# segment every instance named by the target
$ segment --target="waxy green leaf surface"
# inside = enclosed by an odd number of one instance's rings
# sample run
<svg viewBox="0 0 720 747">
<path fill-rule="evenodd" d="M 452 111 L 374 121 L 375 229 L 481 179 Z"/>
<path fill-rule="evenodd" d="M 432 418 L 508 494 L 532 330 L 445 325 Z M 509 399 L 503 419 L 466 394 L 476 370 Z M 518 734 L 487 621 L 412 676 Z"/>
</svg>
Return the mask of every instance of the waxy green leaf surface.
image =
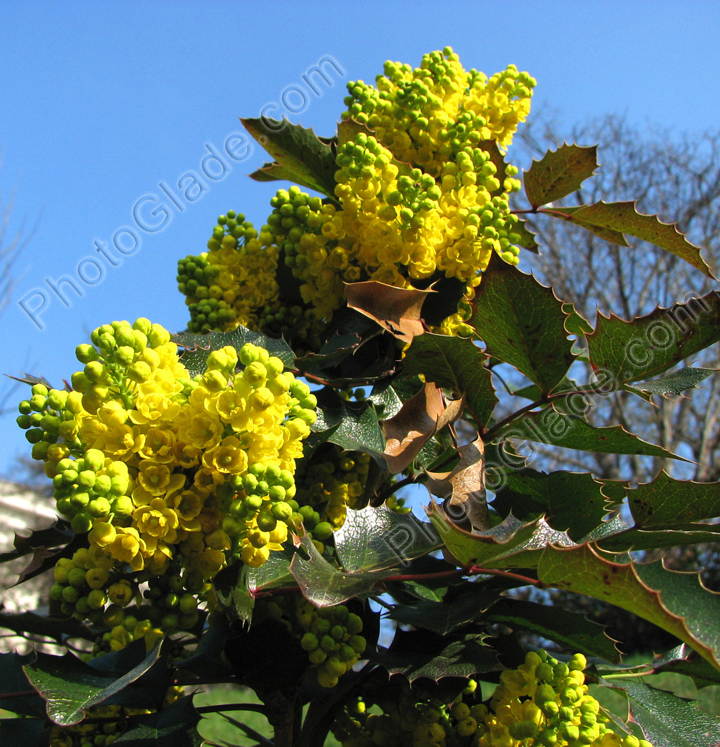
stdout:
<svg viewBox="0 0 720 747">
<path fill-rule="evenodd" d="M 683 304 L 676 304 L 667 309 L 659 308 L 647 315 L 628 322 L 612 314 L 609 318 L 599 314 L 595 331 L 587 337 L 590 361 L 601 384 L 609 390 L 620 384 L 647 379 L 658 375 L 691 356 L 720 340 L 720 293 L 714 291 L 702 297 L 693 299 Z"/>
<path fill-rule="evenodd" d="M 628 247 L 626 235 L 646 241 L 683 259 L 705 274 L 712 277 L 710 269 L 700 255 L 700 248 L 690 243 L 682 233 L 678 231 L 677 225 L 662 222 L 657 216 L 638 213 L 635 201 L 606 203 L 602 201 L 598 203 L 569 208 L 561 207 L 553 209 L 547 213 L 580 226 L 613 243 Z"/>
<path fill-rule="evenodd" d="M 541 388 L 543 393 L 550 393 L 565 376 L 574 358 L 571 352 L 572 342 L 568 340 L 565 325 L 567 318 L 562 309 L 563 305 L 551 289 L 540 284 L 533 276 L 522 273 L 493 254 L 474 299 L 472 317 L 469 323 L 486 345 L 486 353 L 512 365 Z"/>
<path fill-rule="evenodd" d="M 720 596 L 705 589 L 695 574 L 676 573 L 666 570 L 660 561 L 651 564 L 616 563 L 602 555 L 589 544 L 568 548 L 547 547 L 537 567 L 538 579 L 550 586 L 587 595 L 620 607 L 657 625 L 691 646 L 714 666 L 720 670 Z"/>
</svg>

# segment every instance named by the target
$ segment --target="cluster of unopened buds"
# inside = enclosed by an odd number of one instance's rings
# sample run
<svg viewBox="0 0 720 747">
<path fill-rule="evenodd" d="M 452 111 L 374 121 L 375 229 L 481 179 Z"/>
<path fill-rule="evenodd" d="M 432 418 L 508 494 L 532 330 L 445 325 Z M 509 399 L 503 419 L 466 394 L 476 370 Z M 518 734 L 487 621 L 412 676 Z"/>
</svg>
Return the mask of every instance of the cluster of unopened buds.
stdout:
<svg viewBox="0 0 720 747">
<path fill-rule="evenodd" d="M 481 690 L 473 679 L 451 704 L 427 694 L 416 682 L 412 687 L 400 680 L 372 686 L 359 700 L 347 705 L 332 730 L 345 747 L 529 747 L 653 747 L 650 743 L 631 734 L 617 734 L 610 726 L 611 722 L 596 699 L 588 693 L 584 672 L 587 663 L 583 654 L 576 654 L 566 664 L 541 651 L 526 654 L 524 663 L 514 670 L 504 670 L 494 694 L 488 702 L 481 702 Z M 370 706 L 378 706 L 382 713 L 369 713 Z"/>
</svg>

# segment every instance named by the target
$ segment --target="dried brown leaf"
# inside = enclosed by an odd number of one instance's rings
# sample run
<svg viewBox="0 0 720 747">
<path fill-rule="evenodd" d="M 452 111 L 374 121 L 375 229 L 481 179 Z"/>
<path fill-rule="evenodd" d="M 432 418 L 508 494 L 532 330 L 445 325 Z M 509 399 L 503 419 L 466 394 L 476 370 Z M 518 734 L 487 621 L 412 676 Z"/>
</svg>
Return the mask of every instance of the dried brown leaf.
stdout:
<svg viewBox="0 0 720 747">
<path fill-rule="evenodd" d="M 382 422 L 381 426 L 386 439 L 384 454 L 388 467 L 393 474 L 403 471 L 416 457 L 425 443 L 429 440 L 438 428 L 438 421 L 444 412 L 441 390 L 433 383 L 426 383 L 420 391 L 404 403 L 401 409 L 394 417 Z"/>
<path fill-rule="evenodd" d="M 464 446 L 459 450 L 460 460 L 454 469 L 447 473 L 436 473 L 428 472 L 428 479 L 425 484 L 434 495 L 445 499 L 443 508 L 449 519 L 459 526 L 465 528 L 472 528 L 482 531 L 489 529 L 490 525 L 484 482 L 484 443 L 480 437 L 475 441 Z"/>
<path fill-rule="evenodd" d="M 374 281 L 345 284 L 345 295 L 349 306 L 370 318 L 392 334 L 407 343 L 411 342 L 414 337 L 424 334 L 425 328 L 421 320 L 421 307 L 431 290 L 405 289 Z"/>
</svg>

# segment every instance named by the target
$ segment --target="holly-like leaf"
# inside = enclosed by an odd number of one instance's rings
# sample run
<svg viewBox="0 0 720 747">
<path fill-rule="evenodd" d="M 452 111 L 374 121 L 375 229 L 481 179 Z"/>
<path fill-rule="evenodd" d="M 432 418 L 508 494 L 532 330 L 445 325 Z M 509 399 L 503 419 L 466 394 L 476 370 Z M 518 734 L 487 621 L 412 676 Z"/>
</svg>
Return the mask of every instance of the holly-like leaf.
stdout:
<svg viewBox="0 0 720 747">
<path fill-rule="evenodd" d="M 234 330 L 229 332 L 211 332 L 203 335 L 190 333 L 183 333 L 172 336 L 171 340 L 184 349 L 180 357 L 180 362 L 185 366 L 192 377 L 205 373 L 208 356 L 213 351 L 218 350 L 229 345 L 239 351 L 245 343 L 250 343 L 267 349 L 271 356 L 275 356 L 281 359 L 286 367 L 294 368 L 294 353 L 284 340 L 271 338 L 258 332 L 253 332 L 241 326 Z"/>
<path fill-rule="evenodd" d="M 309 557 L 305 559 L 300 552 L 296 553 L 290 566 L 291 572 L 304 596 L 317 607 L 326 607 L 341 604 L 351 598 L 370 594 L 376 585 L 394 572 L 390 570 L 380 571 L 361 571 L 354 573 L 345 573 L 339 570 L 319 554 L 309 537 L 305 536 L 299 541 Z"/>
<path fill-rule="evenodd" d="M 619 679 L 613 681 L 613 687 L 623 689 L 627 696 L 630 716 L 641 728 L 647 740 L 655 747 L 715 747 L 720 741 L 720 720 L 699 710 L 696 704 L 690 703 L 665 690 L 659 690 L 637 681 Z"/>
<path fill-rule="evenodd" d="M 69 653 L 62 657 L 39 653 L 35 661 L 22 667 L 29 681 L 45 700 L 48 717 L 58 725 L 69 726 L 79 723 L 84 718 L 84 711 L 107 700 L 138 679 L 149 670 L 158 659 L 160 647 L 158 644 L 145 658 L 141 663 L 120 677 L 113 674 L 105 674 Z"/>
<path fill-rule="evenodd" d="M 494 604 L 499 597 L 500 592 L 496 590 L 480 590 L 459 595 L 450 602 L 421 601 L 415 604 L 396 605 L 387 616 L 397 622 L 432 631 L 440 635 L 444 636 L 471 622 L 479 617 Z"/>
<path fill-rule="evenodd" d="M 527 468 L 511 472 L 507 475 L 504 485 L 497 491 L 493 507 L 504 516 L 511 512 L 518 518 L 525 519 L 543 515 L 552 528 L 567 533 L 573 541 L 578 541 L 595 528 L 602 520 L 607 511 L 605 496 L 602 492 L 603 484 L 587 473 L 575 473 L 560 471 L 547 474 Z"/>
<path fill-rule="evenodd" d="M 306 187 L 322 193 L 334 199 L 335 174 L 336 168 L 335 157 L 329 143 L 320 139 L 314 132 L 284 119 L 280 121 L 266 118 L 241 118 L 241 122 L 247 130 L 266 151 L 271 155 L 282 170 L 283 176 L 278 177 L 271 173 L 275 164 L 270 165 L 270 177 L 288 179 Z M 266 175 L 259 180 L 267 180 L 268 165 L 262 168 Z"/>
<path fill-rule="evenodd" d="M 14 540 L 14 550 L 0 554 L 0 563 L 8 562 L 33 552 L 40 547 L 51 548 L 66 544 L 72 540 L 75 534 L 70 527 L 70 523 L 63 519 L 58 518 L 53 524 L 44 529 L 32 531 L 28 537 L 15 533 Z"/>
<path fill-rule="evenodd" d="M 489 370 L 483 365 L 488 357 L 469 339 L 428 333 L 414 339 L 404 358 L 404 374 L 409 375 L 424 375 L 426 381 L 432 381 L 440 387 L 453 390 L 458 398 L 463 398 L 464 403 L 478 425 L 483 426 L 487 424 L 498 401 L 492 382 L 492 376 Z"/>
<path fill-rule="evenodd" d="M 565 323 L 565 328 L 570 334 L 574 334 L 580 337 L 592 333 L 593 329 L 592 325 L 581 315 L 576 311 L 574 304 L 568 302 L 562 303 L 562 310 L 568 317 Z"/>
<path fill-rule="evenodd" d="M 659 674 L 669 672 L 690 677 L 698 689 L 708 686 L 720 685 L 720 671 L 711 666 L 707 661 L 699 656 L 695 651 L 684 643 L 652 661 L 653 672 Z"/>
<path fill-rule="evenodd" d="M 385 442 L 374 407 L 369 402 L 353 403 L 344 401 L 335 392 L 326 388 L 316 393 L 318 404 L 318 417 L 311 429 L 323 439 L 336 444 L 347 450 L 362 451 L 368 453 L 384 466 L 383 452 L 385 447 Z"/>
<path fill-rule="evenodd" d="M 380 570 L 405 565 L 415 558 L 424 556 L 443 545 L 432 524 L 418 520 L 412 513 L 400 514 L 392 511 L 384 505 L 377 508 L 369 507 L 359 510 L 348 510 L 345 523 L 334 535 L 336 553 L 345 571 L 352 573 L 368 570 Z"/>
<path fill-rule="evenodd" d="M 462 411 L 462 400 L 451 401 L 446 408 L 440 391 L 433 382 L 425 384 L 417 394 L 403 404 L 399 413 L 380 424 L 386 440 L 384 455 L 389 471 L 396 474 L 406 469 L 418 455 L 423 447 L 436 432 L 459 417 Z"/>
<path fill-rule="evenodd" d="M 15 632 L 48 637 L 59 641 L 65 638 L 82 638 L 86 640 L 94 640 L 98 635 L 73 618 L 59 620 L 50 618 L 28 611 L 20 613 L 8 613 L 0 612 L 0 628 L 4 628 Z"/>
<path fill-rule="evenodd" d="M 572 544 L 566 534 L 551 529 L 543 519 L 537 519 L 528 523 L 523 522 L 510 515 L 504 521 L 487 531 L 470 533 L 462 529 L 448 519 L 444 513 L 433 500 L 430 506 L 425 509 L 432 523 L 437 530 L 444 544 L 461 565 L 466 567 L 475 566 L 491 568 L 498 567 L 533 567 L 539 559 L 542 550 L 550 543 L 561 544 Z"/>
<path fill-rule="evenodd" d="M 710 483 L 702 483 L 675 480 L 662 470 L 652 482 L 638 485 L 636 489 L 627 491 L 629 505 L 637 527 L 645 528 L 691 522 L 714 518 L 720 515 L 720 482 Z"/>
<path fill-rule="evenodd" d="M 381 651 L 373 658 L 391 674 L 402 674 L 411 682 L 422 677 L 437 681 L 444 677 L 471 677 L 476 674 L 498 671 L 503 668 L 498 660 L 496 651 L 484 643 L 488 636 L 477 633 L 468 633 L 464 635 L 448 637 L 424 630 L 416 630 L 408 632 L 398 630 L 389 649 Z"/>
<path fill-rule="evenodd" d="M 642 380 L 658 375 L 691 356 L 720 340 L 720 293 L 713 291 L 705 296 L 692 299 L 684 304 L 676 304 L 667 309 L 658 308 L 648 315 L 627 322 L 613 315 L 608 317 L 599 314 L 595 331 L 587 336 L 589 357 L 597 376 L 606 387 Z"/>
<path fill-rule="evenodd" d="M 589 620 L 583 615 L 555 607 L 531 602 L 504 599 L 489 608 L 488 612 L 482 617 L 482 621 L 491 624 L 503 624 L 513 628 L 530 631 L 538 636 L 554 641 L 565 648 L 616 663 L 620 663 L 620 653 L 613 640 L 605 634 L 603 626 Z"/>
<path fill-rule="evenodd" d="M 337 133 L 337 144 L 338 148 L 348 142 L 355 140 L 358 134 L 362 133 L 368 136 L 374 136 L 374 132 L 366 124 L 361 123 L 353 118 L 344 119 L 338 124 Z"/>
<path fill-rule="evenodd" d="M 582 182 L 593 175 L 597 167 L 597 146 L 584 147 L 573 144 L 563 144 L 555 151 L 549 150 L 540 161 L 533 161 L 531 167 L 524 175 L 524 184 L 526 196 L 534 209 L 562 198 L 581 188 Z"/>
<path fill-rule="evenodd" d="M 414 337 L 424 334 L 425 329 L 421 319 L 422 306 L 426 299 L 434 291 L 400 288 L 375 281 L 366 281 L 345 284 L 345 295 L 349 307 L 363 314 L 405 343 L 411 342 Z"/>
<path fill-rule="evenodd" d="M 439 497 L 446 499 L 443 505 L 443 511 L 451 521 L 467 529 L 473 528 L 480 531 L 488 530 L 490 526 L 484 478 L 484 443 L 479 436 L 475 442 L 467 444 L 458 451 L 460 459 L 452 471 L 445 473 L 428 473 L 428 479 L 425 484 L 431 492 Z"/>
<path fill-rule="evenodd" d="M 713 277 L 711 270 L 700 254 L 701 249 L 688 241 L 683 233 L 679 231 L 676 224 L 663 223 L 656 215 L 641 214 L 637 210 L 636 201 L 607 203 L 602 201 L 598 203 L 573 208 L 569 210 L 563 207 L 551 210 L 553 216 L 562 218 L 580 226 L 620 246 L 629 246 L 624 236 L 630 236 L 650 243 L 683 259 L 709 277 Z"/>
<path fill-rule="evenodd" d="M 568 548 L 547 547 L 538 565 L 538 578 L 549 586 L 590 596 L 616 605 L 657 625 L 691 646 L 715 667 L 720 669 L 720 596 L 703 587 L 697 575 L 672 572 L 665 569 L 661 561 L 645 564 L 613 562 L 602 555 L 590 544 Z"/>
<path fill-rule="evenodd" d="M 203 744 L 203 740 L 197 729 L 201 717 L 192 704 L 192 697 L 184 697 L 167 707 L 155 713 L 133 717 L 127 730 L 113 743 L 125 747 L 199 747 Z"/>
<path fill-rule="evenodd" d="M 625 387 L 630 390 L 639 390 L 650 394 L 667 395 L 679 395 L 683 392 L 697 387 L 700 383 L 718 371 L 714 369 L 686 367 L 680 370 L 659 378 L 657 380 L 635 383 L 633 387 Z"/>
<path fill-rule="evenodd" d="M 674 524 L 667 526 L 661 525 L 649 530 L 638 528 L 630 528 L 623 531 L 601 537 L 593 538 L 602 549 L 612 552 L 621 552 L 646 550 L 720 541 L 720 526 L 703 524 Z"/>
<path fill-rule="evenodd" d="M 391 418 L 399 412 L 402 407 L 403 402 L 394 387 L 386 383 L 375 385 L 368 399 L 374 406 L 379 416 L 387 419 Z"/>
<path fill-rule="evenodd" d="M 486 345 L 486 353 L 514 366 L 547 393 L 551 392 L 562 380 L 574 359 L 565 326 L 567 317 L 563 310 L 563 304 L 555 295 L 552 289 L 541 284 L 532 276 L 522 273 L 493 254 L 474 299 L 472 317 L 469 323 Z"/>
<path fill-rule="evenodd" d="M 525 413 L 500 431 L 499 438 L 504 439 L 509 438 L 521 440 L 535 441 L 561 447 L 594 452 L 622 454 L 632 454 L 676 459 L 686 461 L 683 457 L 672 453 L 657 445 L 651 444 L 628 432 L 620 425 L 601 427 L 594 427 L 581 417 L 568 414 L 559 410 L 556 404 L 535 413 Z"/>
</svg>

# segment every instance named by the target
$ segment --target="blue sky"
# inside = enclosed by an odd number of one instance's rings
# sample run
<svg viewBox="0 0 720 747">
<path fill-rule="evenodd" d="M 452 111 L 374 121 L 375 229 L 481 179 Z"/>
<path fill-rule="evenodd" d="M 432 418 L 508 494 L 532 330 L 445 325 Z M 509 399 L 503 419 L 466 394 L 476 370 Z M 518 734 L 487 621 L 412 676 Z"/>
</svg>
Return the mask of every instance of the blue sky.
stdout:
<svg viewBox="0 0 720 747">
<path fill-rule="evenodd" d="M 419 65 L 422 54 L 451 44 L 464 64 L 491 74 L 513 63 L 538 79 L 534 105 L 557 108 L 568 126 L 608 113 L 625 114 L 634 125 L 657 125 L 695 134 L 720 125 L 718 36 L 720 31 L 720 4 L 713 2 L 411 2 L 230 3 L 226 2 L 22 3 L 2 2 L 0 89 L 0 149 L 5 149 L 0 182 L 0 208 L 15 190 L 15 206 L 8 230 L 10 237 L 25 216 L 29 225 L 40 215 L 37 231 L 17 264 L 18 282 L 0 322 L 1 372 L 17 375 L 23 370 L 43 375 L 57 385 L 79 368 L 73 352 L 95 326 L 114 320 L 145 316 L 177 332 L 188 320 L 175 280 L 177 259 L 203 250 L 217 216 L 232 208 L 262 226 L 276 185 L 256 184 L 245 176 L 264 161 L 261 149 L 244 138 L 238 116 L 284 115 L 327 136 L 333 134 L 348 80 L 373 80 L 387 58 Z M 15 455 L 30 451 L 11 414 L 0 421 L 0 474 L 9 474 Z M 325 82 L 309 71 L 324 59 Z M 193 172 L 205 189 L 192 188 Z"/>
</svg>

